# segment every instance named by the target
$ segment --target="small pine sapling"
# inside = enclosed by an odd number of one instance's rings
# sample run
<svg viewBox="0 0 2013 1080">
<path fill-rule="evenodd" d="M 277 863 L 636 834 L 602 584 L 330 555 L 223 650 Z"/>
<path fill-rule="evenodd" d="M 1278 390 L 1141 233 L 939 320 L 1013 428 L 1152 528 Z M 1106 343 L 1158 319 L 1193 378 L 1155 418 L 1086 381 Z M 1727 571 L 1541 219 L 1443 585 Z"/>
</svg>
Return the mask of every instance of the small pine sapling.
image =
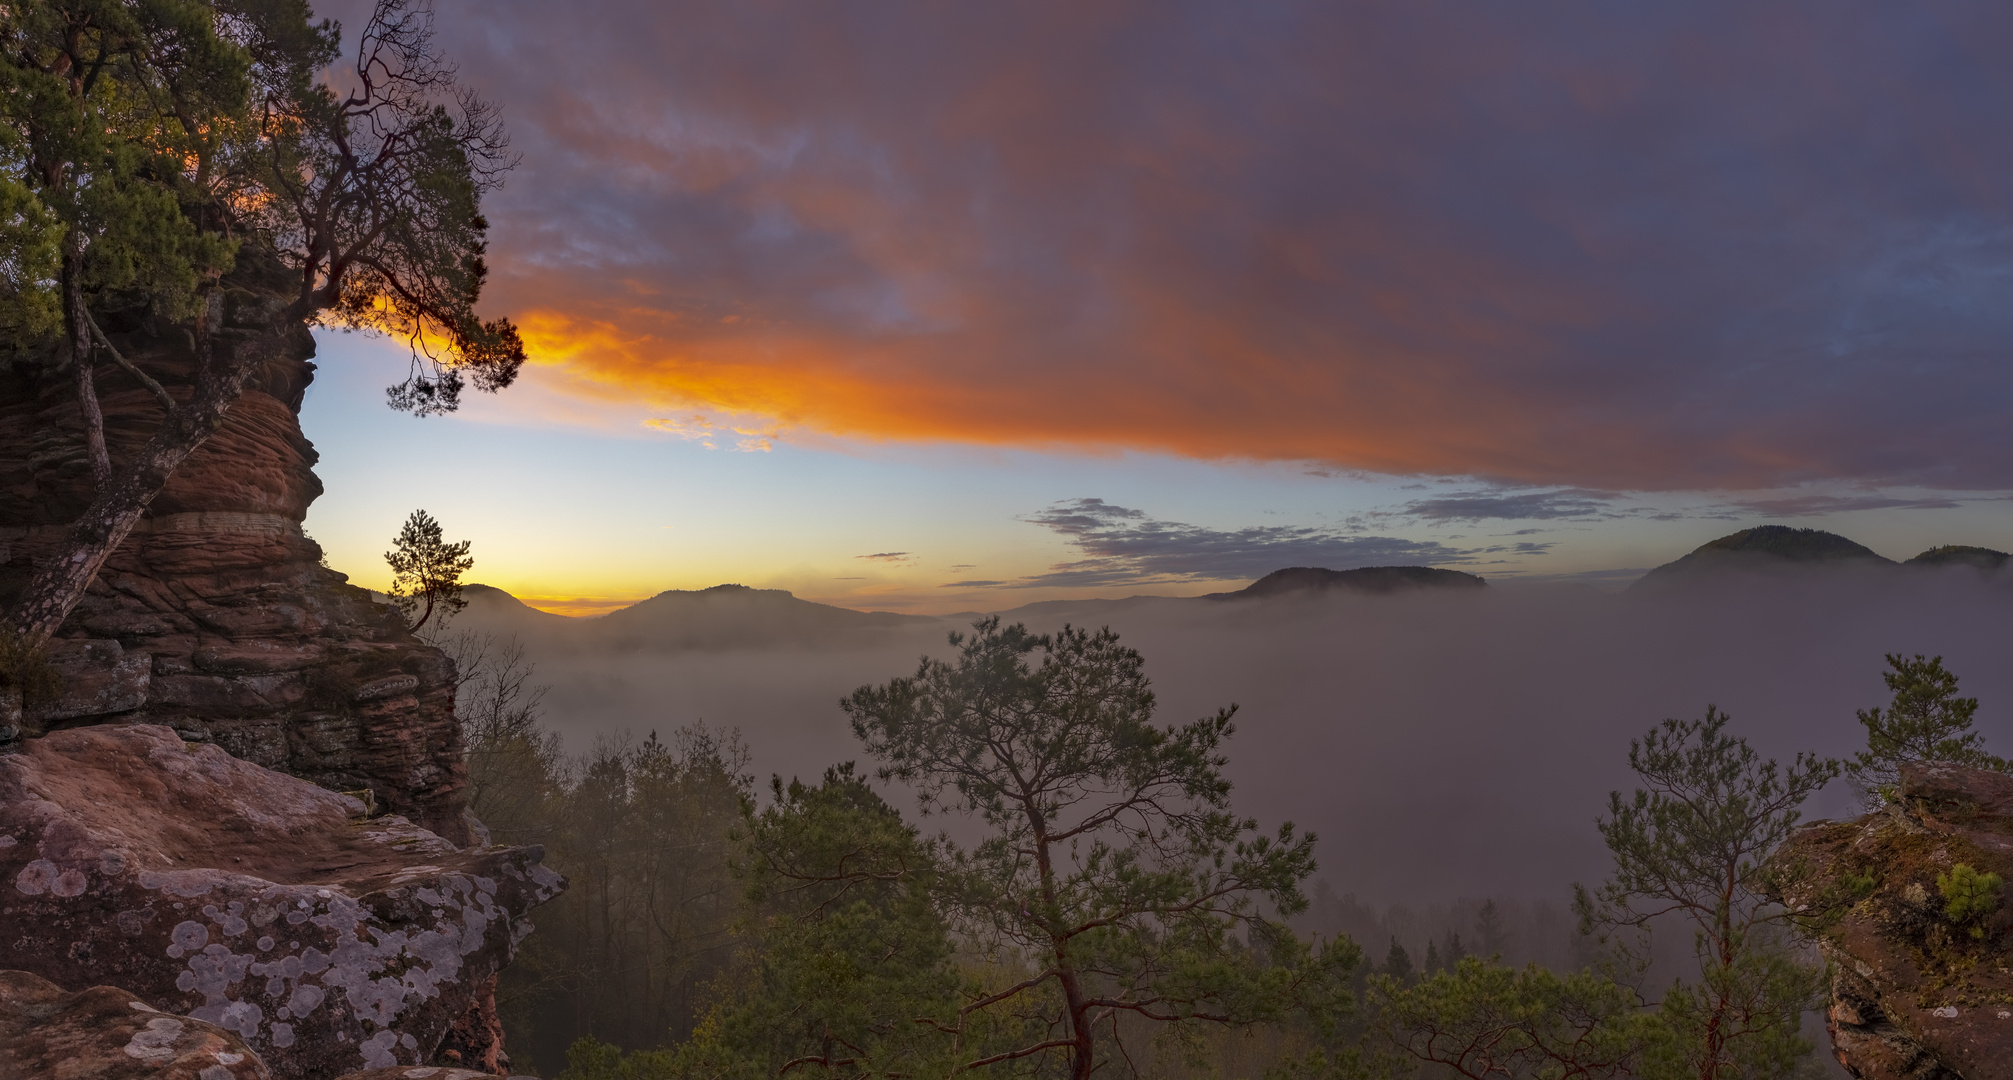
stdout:
<svg viewBox="0 0 2013 1080">
<path fill-rule="evenodd" d="M 466 607 L 459 577 L 472 567 L 471 542 L 446 543 L 439 523 L 423 510 L 413 511 L 385 558 L 395 574 L 388 595 L 408 623 L 408 630 L 419 631 L 439 609 L 443 621 Z"/>
<path fill-rule="evenodd" d="M 1966 928 L 1969 936 L 1981 941 L 1987 934 L 1982 922 L 2000 907 L 2003 878 L 1995 873 L 1978 871 L 1966 863 L 1956 863 L 1950 871 L 1937 876 L 1938 889 L 1945 901 L 1945 915 L 1952 923 Z"/>
</svg>

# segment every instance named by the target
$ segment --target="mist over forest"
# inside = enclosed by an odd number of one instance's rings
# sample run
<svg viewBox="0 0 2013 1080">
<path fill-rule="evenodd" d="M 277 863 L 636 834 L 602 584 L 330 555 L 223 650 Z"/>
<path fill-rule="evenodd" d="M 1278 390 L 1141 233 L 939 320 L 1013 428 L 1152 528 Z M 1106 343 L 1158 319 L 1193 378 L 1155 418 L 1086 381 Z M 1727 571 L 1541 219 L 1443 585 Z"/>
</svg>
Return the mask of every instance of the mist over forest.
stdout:
<svg viewBox="0 0 2013 1080">
<path fill-rule="evenodd" d="M 1766 755 L 1845 754 L 1864 741 L 1853 712 L 1882 702 L 1885 653 L 1941 655 L 1981 703 L 1977 724 L 1990 747 L 2013 747 L 2013 673 L 2003 661 L 2003 629 L 2013 612 L 2013 583 L 1958 565 L 1937 569 L 1844 568 L 1724 575 L 1676 589 L 1603 592 L 1582 586 L 1507 583 L 1482 590 L 1304 594 L 1253 600 L 1152 598 L 1043 603 L 1000 613 L 1041 633 L 1069 624 L 1111 628 L 1145 655 L 1164 724 L 1239 705 L 1227 768 L 1239 809 L 1270 825 L 1287 819 L 1319 835 L 1320 881 L 1373 906 L 1474 897 L 1561 898 L 1570 881 L 1599 878 L 1608 858 L 1592 825 L 1611 790 L 1629 788 L 1628 742 L 1665 717 L 1696 717 L 1711 703 L 1733 714 L 1733 727 Z M 945 636 L 978 616 L 861 616 L 749 589 L 665 595 L 602 619 L 568 619 L 532 610 L 493 590 L 476 589 L 454 627 L 521 639 L 543 685 L 546 723 L 575 753 L 625 731 L 637 738 L 697 721 L 742 732 L 756 776 L 810 777 L 861 754 L 837 702 L 858 686 L 910 673 L 919 655 L 948 656 Z M 1813 817 L 1853 813 L 1853 795 L 1838 783 L 1809 805 Z"/>
</svg>

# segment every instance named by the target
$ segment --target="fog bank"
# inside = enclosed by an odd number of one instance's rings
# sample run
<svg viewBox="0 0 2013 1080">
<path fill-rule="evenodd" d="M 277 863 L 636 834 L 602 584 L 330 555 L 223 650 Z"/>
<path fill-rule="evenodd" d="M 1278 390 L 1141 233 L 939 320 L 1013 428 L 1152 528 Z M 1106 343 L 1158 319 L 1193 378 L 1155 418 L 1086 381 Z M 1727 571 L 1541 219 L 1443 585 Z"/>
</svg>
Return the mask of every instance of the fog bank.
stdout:
<svg viewBox="0 0 2013 1080">
<path fill-rule="evenodd" d="M 1005 614 L 1036 629 L 1107 624 L 1145 655 L 1165 722 L 1184 721 L 1236 702 L 1240 725 L 1229 747 L 1235 806 L 1269 826 L 1286 819 L 1319 833 L 1320 879 L 1373 905 L 1480 896 L 1558 898 L 1567 882 L 1601 877 L 1606 859 L 1593 825 L 1611 789 L 1629 787 L 1628 741 L 1666 716 L 1695 716 L 1717 703 L 1762 753 L 1785 758 L 1803 749 L 1841 756 L 1863 744 L 1854 709 L 1885 704 L 1884 652 L 1941 654 L 1981 705 L 1977 721 L 1991 750 L 2013 753 L 2013 673 L 2005 662 L 2013 583 L 1954 567 L 1910 572 L 1826 570 L 1695 582 L 1682 590 L 1614 595 L 1570 586 L 1511 585 L 1470 592 L 1419 591 L 1388 596 L 1333 594 L 1236 601 L 1145 598 L 1036 605 Z M 860 757 L 837 701 L 859 685 L 913 672 L 918 654 L 949 655 L 944 635 L 969 619 L 871 618 L 753 592 L 712 596 L 627 621 L 558 619 L 494 594 L 482 595 L 455 627 L 521 637 L 549 690 L 546 721 L 578 752 L 604 733 L 667 730 L 696 720 L 741 729 L 759 775 L 812 776 L 831 763 Z M 1810 809 L 1818 817 L 1851 813 L 1851 794 L 1838 784 Z"/>
</svg>

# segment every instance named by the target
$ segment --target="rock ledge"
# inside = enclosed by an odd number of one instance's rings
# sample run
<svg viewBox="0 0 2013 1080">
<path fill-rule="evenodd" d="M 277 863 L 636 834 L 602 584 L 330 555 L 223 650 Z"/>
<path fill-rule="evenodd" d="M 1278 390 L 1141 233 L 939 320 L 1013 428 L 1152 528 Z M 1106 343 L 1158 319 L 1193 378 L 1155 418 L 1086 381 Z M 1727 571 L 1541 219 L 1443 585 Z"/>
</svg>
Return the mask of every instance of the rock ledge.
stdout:
<svg viewBox="0 0 2013 1080">
<path fill-rule="evenodd" d="M 237 1035 L 279 1076 L 325 1080 L 353 1070 L 429 1063 L 457 1025 L 486 1012 L 482 995 L 531 927 L 524 914 L 565 887 L 535 848 L 461 848 L 399 817 L 365 818 L 361 801 L 235 758 L 215 746 L 186 743 L 166 726 L 82 727 L 27 741 L 0 757 L 0 948 L 8 963 L 63 986 L 116 985 L 169 1013 L 184 1014 Z M 499 1060 L 500 1046 L 457 1047 L 464 1061 Z"/>
</svg>

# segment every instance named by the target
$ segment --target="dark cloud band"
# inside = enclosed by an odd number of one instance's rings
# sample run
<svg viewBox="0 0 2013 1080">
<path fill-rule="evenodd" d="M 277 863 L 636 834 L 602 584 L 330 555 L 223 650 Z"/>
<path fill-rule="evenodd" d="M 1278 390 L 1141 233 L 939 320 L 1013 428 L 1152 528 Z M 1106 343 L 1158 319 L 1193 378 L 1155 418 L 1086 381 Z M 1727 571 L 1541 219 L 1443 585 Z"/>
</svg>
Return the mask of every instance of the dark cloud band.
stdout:
<svg viewBox="0 0 2013 1080">
<path fill-rule="evenodd" d="M 1778 4 L 1207 4 L 647 4 L 637 0 L 443 0 L 443 27 L 468 76 L 504 104 L 526 163 L 497 202 L 494 302 L 524 316 L 539 355 L 608 395 L 775 419 L 775 430 L 1056 447 L 1117 447 L 1610 490 L 1765 488 L 1833 478 L 1937 488 L 2000 488 L 2012 474 L 2013 212 L 2003 181 L 2013 173 L 2013 7 L 1838 1 Z M 1494 516 L 1484 507 L 1428 507 L 1422 512 Z"/>
</svg>

